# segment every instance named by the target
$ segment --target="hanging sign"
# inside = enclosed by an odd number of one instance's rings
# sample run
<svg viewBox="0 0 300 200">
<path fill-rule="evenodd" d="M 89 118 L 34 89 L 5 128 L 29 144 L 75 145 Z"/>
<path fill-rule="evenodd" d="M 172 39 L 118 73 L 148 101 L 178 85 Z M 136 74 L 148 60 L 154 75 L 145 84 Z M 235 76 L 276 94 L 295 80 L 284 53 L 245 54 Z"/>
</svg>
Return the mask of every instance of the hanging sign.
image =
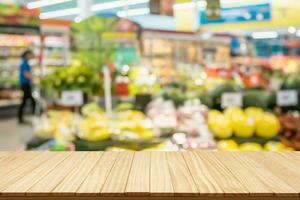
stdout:
<svg viewBox="0 0 300 200">
<path fill-rule="evenodd" d="M 221 106 L 222 108 L 233 107 L 233 106 L 238 107 L 242 107 L 243 105 L 243 98 L 241 93 L 233 92 L 227 92 L 229 93 L 225 92 L 227 93 L 223 93 L 221 99 Z"/>
<path fill-rule="evenodd" d="M 74 106 L 74 107 L 78 106 L 82 106 L 84 102 L 83 95 L 82 91 L 76 90 L 72 91 L 63 91 L 61 94 L 61 102 L 60 100 L 61 105 L 66 106 Z"/>
<path fill-rule="evenodd" d="M 208 19 L 219 19 L 221 16 L 221 11 L 220 0 L 208 0 L 206 1 L 207 3 L 206 12 L 205 12 L 207 20 Z"/>
<path fill-rule="evenodd" d="M 276 97 L 277 105 L 280 106 L 294 106 L 298 105 L 298 94 L 297 90 L 281 90 L 283 91 L 278 91 L 277 94 L 277 99 Z"/>
<path fill-rule="evenodd" d="M 263 3 L 261 4 L 253 5 L 241 6 L 235 7 L 221 8 L 219 13 L 219 17 L 217 16 L 218 12 L 216 8 L 214 13 L 213 10 L 215 9 L 208 10 L 200 10 L 200 15 L 199 19 L 201 25 L 215 24 L 236 23 L 244 22 L 257 21 L 264 21 L 271 20 L 271 7 L 270 3 Z M 209 6 L 209 2 L 212 0 L 208 0 L 207 6 Z"/>
</svg>

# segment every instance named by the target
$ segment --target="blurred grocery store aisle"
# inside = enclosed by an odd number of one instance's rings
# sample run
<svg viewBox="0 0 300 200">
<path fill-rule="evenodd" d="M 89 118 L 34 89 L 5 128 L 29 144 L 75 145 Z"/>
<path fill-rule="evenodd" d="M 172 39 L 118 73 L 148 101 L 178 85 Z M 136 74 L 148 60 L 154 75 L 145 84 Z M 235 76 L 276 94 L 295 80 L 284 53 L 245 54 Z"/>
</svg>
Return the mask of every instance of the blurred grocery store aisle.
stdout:
<svg viewBox="0 0 300 200">
<path fill-rule="evenodd" d="M 14 118 L 10 118 L 12 119 L 1 119 L 0 122 L 0 149 L 1 151 L 6 150 L 4 151 L 11 150 L 19 150 L 24 148 L 24 145 L 32 135 L 32 129 L 30 125 L 20 125 L 18 124 L 16 119 Z"/>
</svg>

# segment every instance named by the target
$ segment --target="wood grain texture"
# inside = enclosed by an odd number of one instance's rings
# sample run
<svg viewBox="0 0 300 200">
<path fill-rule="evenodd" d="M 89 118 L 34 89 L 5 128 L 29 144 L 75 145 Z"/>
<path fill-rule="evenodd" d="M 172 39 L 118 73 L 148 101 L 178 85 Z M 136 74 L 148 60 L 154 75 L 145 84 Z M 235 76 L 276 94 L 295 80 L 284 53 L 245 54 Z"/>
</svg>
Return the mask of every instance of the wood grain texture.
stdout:
<svg viewBox="0 0 300 200">
<path fill-rule="evenodd" d="M 88 153 L 82 152 L 75 152 L 77 153 L 72 153 L 66 160 L 55 167 L 56 168 L 46 175 L 39 181 L 32 186 L 26 193 L 27 196 L 47 196 L 52 195 L 52 191 L 57 187 L 72 170 L 76 166 L 80 163 L 81 163 L 84 158 Z"/>
<path fill-rule="evenodd" d="M 40 180 L 47 174 L 52 170 L 61 162 L 68 157 L 71 153 L 69 152 L 63 152 L 59 153 L 48 153 L 47 157 L 49 158 L 43 163 L 42 163 L 34 169 L 19 179 L 14 183 L 9 185 L 6 189 L 1 191 L 4 195 L 20 196 L 24 196 L 26 191 L 32 186 Z"/>
<path fill-rule="evenodd" d="M 80 186 L 76 193 L 77 196 L 98 196 L 105 182 L 107 177 L 111 170 L 115 162 L 118 155 L 118 152 L 104 152 L 102 156 L 99 160 L 95 166 L 91 171 L 88 176 Z"/>
<path fill-rule="evenodd" d="M 273 174 L 266 166 L 264 166 L 262 162 L 259 163 L 253 160 L 246 155 L 248 154 L 241 154 L 237 152 L 232 152 L 232 155 L 237 159 L 241 161 L 246 164 L 247 168 L 248 169 L 260 179 L 275 195 L 292 196 L 298 196 L 298 195 L 297 191 L 287 184 L 282 180 Z M 272 165 L 276 168 L 278 166 Z"/>
<path fill-rule="evenodd" d="M 147 200 L 244 200 L 272 200 L 289 200 L 300 199 L 300 153 L 256 152 L 232 152 L 188 151 L 186 152 L 0 152 L 0 179 L 0 200 L 53 200 L 67 200 L 71 199 L 80 200 L 86 199 L 101 200 L 136 200 L 140 199 Z"/>
<path fill-rule="evenodd" d="M 0 186 L 0 191 L 2 191 L 9 187 L 11 185 L 18 181 L 19 179 L 23 177 L 27 174 L 29 173 L 44 162 L 51 156 L 48 152 L 44 152 L 42 153 L 37 153 L 39 154 L 34 153 L 32 154 L 36 156 L 34 158 L 30 157 L 30 161 L 26 160 L 27 161 L 23 164 L 20 162 L 16 164 L 20 165 L 12 171 L 2 175 L 1 177 Z M 21 156 L 19 160 L 23 160 Z"/>
<path fill-rule="evenodd" d="M 133 160 L 125 192 L 127 196 L 148 196 L 150 193 L 150 152 L 136 152 L 134 157 Z"/>
<path fill-rule="evenodd" d="M 247 155 L 258 163 L 262 164 L 275 176 L 279 178 L 284 181 L 284 182 L 295 190 L 299 193 L 300 193 L 300 187 L 299 189 L 300 181 L 300 173 L 298 173 L 300 169 L 300 166 L 296 166 L 291 163 L 290 160 L 285 159 L 278 154 L 276 153 L 270 152 L 266 154 L 260 154 L 253 152 L 248 152 Z M 276 165 L 276 167 L 272 166 Z"/>
<path fill-rule="evenodd" d="M 52 191 L 52 195 L 57 195 L 62 196 L 60 195 L 69 196 L 75 196 L 75 194 L 78 189 L 87 177 L 90 172 L 98 161 L 102 155 L 102 152 L 90 152 L 85 154 L 82 160 L 76 165 L 73 168 L 65 177 Z"/>
<path fill-rule="evenodd" d="M 253 196 L 267 196 L 272 192 L 264 183 L 260 181 L 260 180 L 255 173 L 254 175 L 250 170 L 245 167 L 243 160 L 238 160 L 233 157 L 230 152 L 225 152 L 227 153 L 221 152 L 214 152 L 216 153 L 207 152 L 214 155 L 210 155 L 216 157 L 219 161 L 223 163 L 226 167 L 241 184 L 248 190 L 250 195 Z"/>
<path fill-rule="evenodd" d="M 173 196 L 174 192 L 173 188 L 172 181 L 169 170 L 168 163 L 166 157 L 166 153 L 164 152 L 151 152 L 151 156 L 150 177 L 150 195 L 153 196 Z"/>
<path fill-rule="evenodd" d="M 8 173 L 13 173 L 14 170 L 19 167 L 23 165 L 27 162 L 28 162 L 41 153 L 39 152 L 16 152 L 11 154 L 6 154 L 9 156 L 5 156 L 0 162 L 0 177 Z"/>
<path fill-rule="evenodd" d="M 224 195 L 229 195 L 231 196 L 236 194 L 243 195 L 248 195 L 249 193 L 248 189 L 244 186 L 238 181 L 227 167 L 215 157 L 211 155 L 209 151 L 205 152 L 207 151 L 202 152 L 200 151 L 196 152 L 197 151 L 193 152 L 198 158 L 199 159 L 203 160 L 208 170 L 207 173 L 210 173 L 212 177 L 216 180 L 219 187 L 221 187 L 224 192 Z"/>
<path fill-rule="evenodd" d="M 199 195 L 199 191 L 198 191 L 195 183 L 189 170 L 183 157 L 181 153 L 177 152 L 167 152 L 167 157 L 169 169 L 174 191 L 174 195 L 187 196 L 197 196 Z"/>
<path fill-rule="evenodd" d="M 107 178 L 101 191 L 101 196 L 123 196 L 125 192 L 125 190 L 131 167 L 134 154 L 133 152 L 123 152 L 118 155 L 118 156 L 116 161 L 108 177 Z"/>
<path fill-rule="evenodd" d="M 224 193 L 222 189 L 218 184 L 218 179 L 214 179 L 209 170 L 205 164 L 203 160 L 196 156 L 195 156 L 193 152 L 183 152 L 183 155 L 188 167 L 190 170 L 195 183 L 200 193 L 200 195 L 207 195 L 214 194 L 214 196 L 223 196 Z"/>
</svg>

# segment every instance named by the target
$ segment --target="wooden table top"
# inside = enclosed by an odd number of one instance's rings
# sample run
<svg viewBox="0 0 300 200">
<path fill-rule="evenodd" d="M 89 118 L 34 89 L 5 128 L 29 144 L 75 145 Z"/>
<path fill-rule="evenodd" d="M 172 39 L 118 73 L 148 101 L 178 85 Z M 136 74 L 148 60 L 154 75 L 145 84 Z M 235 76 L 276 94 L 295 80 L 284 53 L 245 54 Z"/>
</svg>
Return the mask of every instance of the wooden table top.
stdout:
<svg viewBox="0 0 300 200">
<path fill-rule="evenodd" d="M 185 152 L 0 152 L 0 200 L 7 199 L 13 200 L 18 199 L 46 200 L 55 199 L 91 199 L 95 200 L 106 199 L 116 200 L 159 199 L 201 199 L 285 199 L 300 199 L 300 152 L 287 153 L 267 152 L 222 152 L 200 151 L 187 151 Z"/>
</svg>

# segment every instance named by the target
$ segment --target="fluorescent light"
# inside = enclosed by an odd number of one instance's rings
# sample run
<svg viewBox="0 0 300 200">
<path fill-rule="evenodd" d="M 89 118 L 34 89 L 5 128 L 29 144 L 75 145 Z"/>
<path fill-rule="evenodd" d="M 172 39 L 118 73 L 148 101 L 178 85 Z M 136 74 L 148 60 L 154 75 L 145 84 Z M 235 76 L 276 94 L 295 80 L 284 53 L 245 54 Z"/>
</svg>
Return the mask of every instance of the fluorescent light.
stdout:
<svg viewBox="0 0 300 200">
<path fill-rule="evenodd" d="M 116 8 L 119 8 L 127 6 L 140 4 L 147 3 L 151 0 L 129 0 L 125 1 L 123 0 L 119 0 L 117 1 L 105 3 L 96 4 L 92 5 L 91 9 L 93 12 L 98 11 Z M 46 19 L 60 17 L 80 14 L 80 9 L 78 8 L 71 8 L 69 9 L 64 9 L 55 11 L 45 12 L 40 14 L 40 19 Z M 143 11 L 136 11 L 138 16 L 139 15 L 142 15 L 137 12 L 142 12 L 142 14 L 148 14 L 149 14 L 150 10 L 148 8 L 149 12 L 144 10 Z M 53 0 L 47 3 L 51 3 L 50 2 L 52 3 L 60 1 L 64 1 L 62 0 Z M 43 0 L 43 2 L 46 1 L 50 1 L 48 0 Z M 121 11 L 121 15 L 124 15 Z M 68 0 L 63 0 L 66 1 Z"/>
<path fill-rule="evenodd" d="M 253 32 L 252 34 L 252 38 L 257 39 L 269 39 L 276 38 L 278 37 L 278 33 L 275 31 L 267 31 L 263 32 Z"/>
<path fill-rule="evenodd" d="M 291 34 L 295 34 L 297 30 L 294 26 L 290 26 L 289 28 L 288 26 L 288 32 Z"/>
<path fill-rule="evenodd" d="M 52 1 L 48 0 L 39 0 L 41 1 L 37 1 L 31 2 L 27 4 L 27 8 L 32 9 L 43 7 L 52 5 L 66 2 L 71 1 L 73 0 L 50 0 Z"/>
<path fill-rule="evenodd" d="M 136 16 L 139 15 L 146 15 L 150 13 L 150 9 L 148 8 L 140 8 L 138 9 L 133 9 L 125 11 L 121 11 L 117 12 L 117 16 L 120 17 Z"/>
<path fill-rule="evenodd" d="M 109 9 L 118 8 L 132 5 L 136 5 L 145 3 L 149 3 L 150 0 L 129 0 L 125 1 L 123 0 L 119 0 L 117 1 L 116 1 L 105 3 L 96 4 L 92 5 L 92 6 L 91 10 L 94 11 L 108 10 Z"/>
<path fill-rule="evenodd" d="M 55 11 L 53 11 L 41 13 L 39 17 L 41 18 L 39 19 L 46 19 L 60 17 L 74 15 L 80 14 L 80 9 L 78 8 L 72 8 L 68 9 L 64 9 Z"/>
<path fill-rule="evenodd" d="M 195 8 L 196 6 L 200 9 L 201 8 L 205 8 L 207 4 L 206 1 L 201 1 L 197 2 L 197 4 L 194 2 L 181 3 L 177 3 L 173 5 L 173 9 L 177 10 L 180 9 L 188 9 Z"/>
</svg>

